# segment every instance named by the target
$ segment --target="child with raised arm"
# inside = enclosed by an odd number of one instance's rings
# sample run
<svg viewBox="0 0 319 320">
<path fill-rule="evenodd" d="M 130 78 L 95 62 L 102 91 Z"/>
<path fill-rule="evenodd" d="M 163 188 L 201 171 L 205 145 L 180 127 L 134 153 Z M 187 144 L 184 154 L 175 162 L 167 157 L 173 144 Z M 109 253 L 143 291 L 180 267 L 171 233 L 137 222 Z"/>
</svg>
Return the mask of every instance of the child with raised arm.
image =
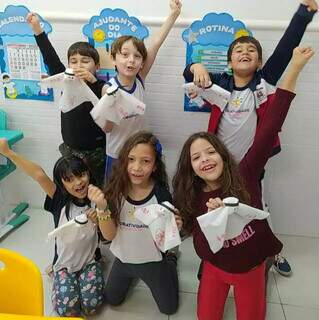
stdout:
<svg viewBox="0 0 319 320">
<path fill-rule="evenodd" d="M 97 192 L 93 201 L 97 203 L 99 227 L 104 237 L 108 240 L 112 240 L 110 250 L 115 256 L 115 260 L 108 278 L 105 291 L 106 304 L 119 305 L 124 301 L 135 279 L 142 279 L 150 289 L 154 299 L 160 311 L 165 314 L 174 314 L 178 307 L 178 280 L 176 266 L 176 257 L 169 253 L 163 254 L 156 245 L 147 226 L 135 218 L 135 210 L 153 204 L 158 204 L 165 201 L 172 201 L 168 188 L 167 177 L 162 157 L 162 148 L 157 138 L 149 132 L 141 131 L 131 136 L 124 144 L 119 154 L 119 161 L 115 164 L 110 177 L 106 184 L 105 195 L 101 192 Z M 179 216 L 175 215 L 176 223 L 180 230 L 182 222 Z"/>
<path fill-rule="evenodd" d="M 133 95 L 142 102 L 144 101 L 144 82 L 153 64 L 159 49 L 173 26 L 180 13 L 182 4 L 180 0 L 170 0 L 170 6 L 171 12 L 158 32 L 151 38 L 149 47 L 146 49 L 143 41 L 131 36 L 123 36 L 119 38 L 112 44 L 111 51 L 111 55 L 116 68 L 117 74 L 110 82 L 109 85 L 116 84 L 123 90 Z M 104 132 L 109 132 L 107 136 L 106 155 L 106 176 L 110 175 L 113 160 L 118 158 L 119 151 L 126 140 L 133 134 L 145 127 L 144 120 L 144 116 L 138 116 L 124 119 L 117 125 L 109 121 L 105 122 Z"/>
<path fill-rule="evenodd" d="M 282 245 L 272 232 L 266 220 L 253 220 L 246 225 L 241 235 L 236 238 L 225 240 L 221 249 L 213 254 L 196 218 L 210 210 L 215 209 L 223 205 L 221 199 L 232 196 L 238 198 L 241 202 L 262 210 L 261 190 L 259 181 L 260 175 L 272 152 L 273 142 L 283 124 L 295 94 L 293 93 L 299 73 L 315 52 L 310 48 L 295 48 L 293 54 L 292 61 L 281 86 L 277 89 L 267 110 L 267 114 L 259 123 L 260 128 L 251 147 L 242 160 L 237 165 L 231 154 L 218 138 L 212 133 L 202 132 L 193 134 L 185 143 L 182 149 L 173 183 L 174 193 L 173 192 L 174 203 L 180 211 L 183 218 L 185 228 L 192 233 L 195 250 L 203 262 L 203 271 L 198 292 L 197 307 L 197 315 L 199 320 L 219 320 L 223 318 L 224 307 L 230 286 L 234 286 L 234 292 L 237 320 L 264 320 L 266 315 L 265 282 L 265 260 L 281 251 Z"/>
<path fill-rule="evenodd" d="M 86 160 L 95 179 L 98 185 L 102 186 L 104 180 L 105 160 L 105 135 L 102 129 L 95 123 L 89 112 L 93 109 L 93 103 L 86 101 L 70 111 L 66 112 L 61 112 L 61 130 L 63 141 L 59 148 L 62 155 L 74 155 Z M 68 67 L 72 69 L 76 77 L 85 81 L 85 82 L 98 98 L 101 98 L 107 88 L 104 81 L 96 78 L 96 72 L 99 67 L 99 55 L 97 51 L 93 46 L 86 42 L 76 42 L 69 47 L 67 55 L 68 59 Z M 34 32 L 35 38 L 51 76 L 65 71 L 65 68 L 48 38 L 41 28 L 39 17 L 34 13 L 28 13 L 27 20 Z"/>
<path fill-rule="evenodd" d="M 53 262 L 53 278 L 52 301 L 55 312 L 61 316 L 78 316 L 83 313 L 87 315 L 94 314 L 102 304 L 103 300 L 104 283 L 103 272 L 99 258 L 98 239 L 97 214 L 94 208 L 95 204 L 91 200 L 89 192 L 98 188 L 89 184 L 94 181 L 86 164 L 79 158 L 73 156 L 60 158 L 55 164 L 52 181 L 38 164 L 32 162 L 10 149 L 5 139 L 0 139 L 0 153 L 11 160 L 19 169 L 36 181 L 47 195 L 44 206 L 45 210 L 53 214 L 55 228 L 60 227 L 72 219 L 84 214 L 89 218 L 79 227 L 69 229 L 67 234 L 57 235 L 55 245 L 55 254 Z"/>
<path fill-rule="evenodd" d="M 229 66 L 232 70 L 233 76 L 226 73 L 216 74 L 208 73 L 203 65 L 196 63 L 186 67 L 184 74 L 186 81 L 193 81 L 197 85 L 204 88 L 209 86 L 212 82 L 231 92 L 231 96 L 228 104 L 223 110 L 216 106 L 212 106 L 208 129 L 209 132 L 216 133 L 218 137 L 225 145 L 238 163 L 242 160 L 252 145 L 256 135 L 260 130 L 259 123 L 267 113 L 267 109 L 272 100 L 276 84 L 289 63 L 294 48 L 299 45 L 307 26 L 311 21 L 318 8 L 316 0 L 306 0 L 302 2 L 273 53 L 262 68 L 262 49 L 260 44 L 254 37 L 240 37 L 231 44 L 228 50 L 227 57 Z M 274 265 L 279 273 L 286 276 L 291 274 L 291 269 L 286 259 L 278 255 Z M 278 136 L 274 141 L 273 155 L 281 151 Z"/>
</svg>

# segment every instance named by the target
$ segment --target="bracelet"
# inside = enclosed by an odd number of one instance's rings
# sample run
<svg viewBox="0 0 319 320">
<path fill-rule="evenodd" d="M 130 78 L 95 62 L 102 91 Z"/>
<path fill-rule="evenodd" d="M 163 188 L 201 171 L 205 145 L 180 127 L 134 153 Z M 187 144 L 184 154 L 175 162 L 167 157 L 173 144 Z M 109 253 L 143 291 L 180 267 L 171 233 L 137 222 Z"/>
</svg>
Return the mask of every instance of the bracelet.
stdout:
<svg viewBox="0 0 319 320">
<path fill-rule="evenodd" d="M 111 211 L 107 208 L 105 210 L 101 210 L 97 208 L 96 209 L 97 213 L 97 217 L 98 221 L 108 221 L 112 219 L 111 215 Z"/>
</svg>

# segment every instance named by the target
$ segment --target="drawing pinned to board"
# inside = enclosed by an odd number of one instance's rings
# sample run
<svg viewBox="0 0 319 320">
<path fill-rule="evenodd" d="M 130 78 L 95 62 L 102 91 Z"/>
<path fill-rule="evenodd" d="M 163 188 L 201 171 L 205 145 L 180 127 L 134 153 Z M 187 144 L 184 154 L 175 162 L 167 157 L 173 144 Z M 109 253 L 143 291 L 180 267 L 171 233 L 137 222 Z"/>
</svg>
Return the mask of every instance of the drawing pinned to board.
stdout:
<svg viewBox="0 0 319 320">
<path fill-rule="evenodd" d="M 228 13 L 209 13 L 204 16 L 202 20 L 196 20 L 188 28 L 183 31 L 182 36 L 183 39 L 186 43 L 186 65 L 193 63 L 202 63 L 209 72 L 217 73 L 226 72 L 228 71 L 227 60 L 227 50 L 232 41 L 242 36 L 252 35 L 252 34 L 241 21 L 232 19 L 234 18 Z M 210 112 L 210 109 L 198 105 L 195 101 L 191 101 L 189 97 L 185 94 L 184 105 L 184 111 L 206 111 Z"/>
<path fill-rule="evenodd" d="M 100 68 L 97 73 L 98 77 L 106 81 L 111 77 L 115 75 L 114 65 L 111 58 L 111 43 L 119 37 L 123 35 L 131 35 L 143 40 L 149 35 L 148 29 L 136 18 L 128 15 L 128 13 L 122 9 L 115 9 L 105 8 L 100 13 L 100 15 L 91 17 L 88 23 L 83 26 L 82 32 L 88 39 L 89 43 L 95 47 L 99 53 L 100 59 Z"/>
<path fill-rule="evenodd" d="M 52 89 L 43 88 L 40 82 L 41 78 L 47 74 L 47 71 L 41 56 L 40 51 L 34 39 L 33 33 L 26 20 L 26 16 L 30 11 L 24 6 L 18 6 L 10 5 L 5 8 L 4 12 L 0 12 L 0 60 L 1 80 L 4 90 L 4 95 L 6 99 L 20 99 L 53 101 L 53 93 Z M 47 33 L 51 32 L 52 28 L 50 24 L 40 17 L 42 29 Z"/>
</svg>

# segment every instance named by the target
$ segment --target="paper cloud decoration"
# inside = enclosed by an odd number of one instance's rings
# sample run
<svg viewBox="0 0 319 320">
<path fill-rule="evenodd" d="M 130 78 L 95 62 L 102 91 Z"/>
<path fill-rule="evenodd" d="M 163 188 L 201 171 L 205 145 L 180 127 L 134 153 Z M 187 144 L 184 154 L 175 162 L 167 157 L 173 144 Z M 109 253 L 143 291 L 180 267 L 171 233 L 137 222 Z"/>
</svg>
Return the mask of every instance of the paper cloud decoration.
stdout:
<svg viewBox="0 0 319 320">
<path fill-rule="evenodd" d="M 244 24 L 240 21 L 234 20 L 232 16 L 227 13 L 207 13 L 201 21 L 197 20 L 193 22 L 189 28 L 185 29 L 182 35 L 183 40 L 189 44 L 197 44 L 205 46 L 206 45 L 213 44 L 217 46 L 229 46 L 233 40 L 243 35 L 251 35 L 250 31 L 247 30 Z"/>
<path fill-rule="evenodd" d="M 82 31 L 84 35 L 93 40 L 97 42 L 112 42 L 116 39 L 122 35 L 131 35 L 143 40 L 145 38 L 149 35 L 148 29 L 136 18 L 128 15 L 125 10 L 119 9 L 113 9 L 107 8 L 102 10 L 99 16 L 94 16 L 90 19 L 89 23 L 84 25 Z"/>
<path fill-rule="evenodd" d="M 24 6 L 20 5 L 18 6 L 10 5 L 5 8 L 4 12 L 0 12 L 0 36 L 17 36 L 15 35 L 22 36 L 28 36 L 33 37 L 34 33 L 29 25 L 26 20 L 26 16 L 31 11 Z M 47 22 L 39 15 L 40 20 L 40 24 L 44 32 L 48 33 L 52 31 L 51 25 Z"/>
</svg>

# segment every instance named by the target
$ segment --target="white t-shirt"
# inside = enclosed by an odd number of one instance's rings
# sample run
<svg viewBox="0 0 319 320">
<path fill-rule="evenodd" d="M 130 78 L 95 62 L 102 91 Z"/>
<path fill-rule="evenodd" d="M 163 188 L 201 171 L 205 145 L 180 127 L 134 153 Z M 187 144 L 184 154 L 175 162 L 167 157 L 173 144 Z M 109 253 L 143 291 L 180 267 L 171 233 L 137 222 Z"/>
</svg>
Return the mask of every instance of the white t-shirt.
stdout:
<svg viewBox="0 0 319 320">
<path fill-rule="evenodd" d="M 90 219 L 86 224 L 80 226 L 76 226 L 69 232 L 60 237 L 58 236 L 56 240 L 57 252 L 58 257 L 52 269 L 56 272 L 63 268 L 67 269 L 69 273 L 77 272 L 90 263 L 94 261 L 95 253 L 98 246 L 98 239 L 97 226 L 93 224 Z M 88 206 L 79 207 L 71 202 L 69 213 L 69 220 L 84 213 L 90 207 Z M 65 206 L 61 211 L 58 227 L 68 222 L 65 211 L 66 207 Z"/>
<path fill-rule="evenodd" d="M 164 188 L 155 185 L 150 195 L 143 200 L 139 201 L 134 201 L 130 199 L 124 200 L 123 208 L 120 213 L 119 223 L 116 235 L 111 244 L 110 249 L 115 256 L 124 263 L 144 263 L 162 260 L 162 255 L 160 251 L 157 247 L 153 239 L 150 231 L 148 227 L 134 217 L 135 208 L 144 207 L 151 204 L 157 204 L 166 201 L 171 201 L 171 197 L 168 191 Z"/>
<path fill-rule="evenodd" d="M 145 128 L 145 119 L 144 115 L 141 115 L 130 118 L 121 120 L 119 125 L 114 125 L 112 131 L 106 135 L 106 155 L 116 159 L 118 158 L 119 152 L 123 145 L 126 140 L 135 133 Z M 120 89 L 125 91 L 131 94 L 141 101 L 144 102 L 144 85 L 142 79 L 138 76 L 137 76 L 132 88 L 129 91 L 124 88 Z M 113 84 L 121 85 L 116 77 L 109 80 L 110 83 Z"/>
<path fill-rule="evenodd" d="M 257 123 L 257 118 L 255 97 L 251 89 L 247 88 L 241 91 L 234 90 L 231 94 L 230 99 L 222 114 L 217 133 L 218 138 L 224 143 L 226 147 L 233 156 L 236 162 L 239 163 L 253 144 Z"/>
</svg>

